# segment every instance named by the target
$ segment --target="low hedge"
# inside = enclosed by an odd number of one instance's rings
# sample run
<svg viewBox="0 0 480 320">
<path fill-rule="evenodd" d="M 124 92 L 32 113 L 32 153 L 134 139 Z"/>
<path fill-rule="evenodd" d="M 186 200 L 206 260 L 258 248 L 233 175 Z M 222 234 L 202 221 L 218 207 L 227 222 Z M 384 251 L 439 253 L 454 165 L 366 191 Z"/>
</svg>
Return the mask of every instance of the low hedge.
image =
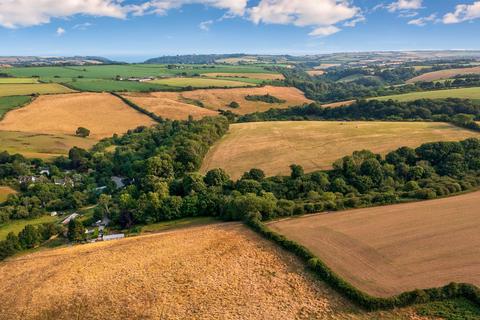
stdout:
<svg viewBox="0 0 480 320">
<path fill-rule="evenodd" d="M 129 100 L 118 94 L 114 92 L 110 92 L 112 95 L 120 99 L 126 104 L 132 108 L 148 116 L 157 122 L 163 122 L 164 120 L 163 118 L 159 116 L 154 113 L 147 110 L 141 107 Z"/>
<path fill-rule="evenodd" d="M 368 310 L 380 310 L 391 309 L 397 307 L 404 307 L 416 304 L 462 297 L 467 299 L 480 306 L 480 289 L 474 285 L 463 283 L 451 283 L 443 287 L 424 289 L 419 289 L 402 293 L 398 295 L 386 298 L 376 297 L 370 295 L 358 289 L 342 278 L 333 271 L 311 252 L 303 246 L 267 228 L 258 218 L 254 218 L 247 221 L 248 226 L 266 238 L 276 243 L 288 251 L 293 253 L 305 262 L 310 270 L 311 270 L 321 279 L 350 300 Z"/>
</svg>

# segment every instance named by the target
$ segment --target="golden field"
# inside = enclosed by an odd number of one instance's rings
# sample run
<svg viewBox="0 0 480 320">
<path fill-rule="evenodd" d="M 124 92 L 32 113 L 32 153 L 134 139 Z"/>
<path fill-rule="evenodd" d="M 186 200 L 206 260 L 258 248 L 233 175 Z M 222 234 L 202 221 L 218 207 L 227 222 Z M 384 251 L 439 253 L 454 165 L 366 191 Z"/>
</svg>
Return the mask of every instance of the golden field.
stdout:
<svg viewBox="0 0 480 320">
<path fill-rule="evenodd" d="M 475 67 L 451 69 L 435 71 L 423 74 L 407 81 L 407 83 L 413 83 L 422 81 L 427 82 L 444 79 L 448 79 L 459 75 L 476 74 L 480 74 L 480 65 Z"/>
<path fill-rule="evenodd" d="M 440 287 L 452 282 L 464 282 L 480 286 L 480 257 L 478 250 L 480 243 L 480 212 L 476 209 L 480 204 L 480 191 L 469 194 L 429 201 L 345 211 L 336 213 L 313 215 L 276 222 L 268 226 L 274 230 L 304 245 L 311 250 L 331 268 L 355 286 L 375 296 L 388 296 L 420 288 Z"/>
<path fill-rule="evenodd" d="M 367 149 L 377 153 L 384 154 L 402 146 L 417 147 L 423 143 L 437 141 L 452 141 L 461 140 L 471 137 L 480 137 L 478 133 L 444 123 L 420 122 L 340 122 L 318 121 L 286 121 L 284 122 L 263 122 L 234 124 L 230 126 L 230 131 L 210 149 L 202 165 L 201 171 L 205 172 L 214 168 L 223 168 L 234 178 L 238 178 L 245 172 L 252 168 L 258 168 L 264 170 L 267 175 L 282 175 L 289 174 L 291 164 L 298 164 L 303 166 L 306 172 L 331 168 L 333 162 L 346 155 L 351 155 L 353 151 Z"/>
</svg>

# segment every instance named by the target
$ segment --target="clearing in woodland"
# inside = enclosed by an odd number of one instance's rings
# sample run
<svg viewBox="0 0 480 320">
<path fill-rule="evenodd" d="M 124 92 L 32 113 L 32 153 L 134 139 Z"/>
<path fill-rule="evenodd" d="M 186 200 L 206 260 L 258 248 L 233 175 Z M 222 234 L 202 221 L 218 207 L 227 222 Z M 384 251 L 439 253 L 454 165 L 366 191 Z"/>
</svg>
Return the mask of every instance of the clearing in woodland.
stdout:
<svg viewBox="0 0 480 320">
<path fill-rule="evenodd" d="M 307 247 L 332 269 L 356 287 L 376 296 L 388 296 L 420 288 L 441 287 L 451 282 L 470 283 L 480 287 L 480 257 L 478 250 L 480 243 L 480 212 L 477 208 L 480 204 L 480 191 L 459 196 L 434 200 L 396 205 L 345 211 L 336 213 L 312 215 L 280 221 L 269 224 L 270 228 Z"/>
<path fill-rule="evenodd" d="M 480 74 L 480 65 L 475 67 L 451 69 L 435 71 L 423 74 L 419 76 L 413 78 L 407 81 L 407 83 L 424 82 L 429 82 L 437 80 L 446 79 L 461 75 L 474 74 Z"/>
<path fill-rule="evenodd" d="M 238 224 L 217 224 L 121 240 L 48 250 L 14 258 L 0 264 L 0 318 L 13 320 L 44 319 L 104 319 L 107 313 L 109 319 L 330 319 L 398 319 L 421 319 L 410 309 L 382 312 L 366 313 L 345 300 L 323 283 L 315 279 L 295 257 Z"/>
<path fill-rule="evenodd" d="M 143 125 L 148 126 L 155 123 L 152 119 L 126 105 L 118 98 L 106 93 L 76 93 L 70 94 L 40 96 L 28 106 L 8 112 L 0 123 L 0 130 L 7 131 L 33 132 L 45 134 L 57 134 L 74 135 L 78 127 L 85 127 L 91 131 L 90 137 L 94 139 L 109 137 L 116 133 L 120 134 Z"/>
<path fill-rule="evenodd" d="M 173 92 L 164 92 L 158 95 L 154 95 L 149 93 L 135 93 L 121 94 L 127 99 L 141 107 L 165 119 L 178 120 L 187 120 L 189 116 L 192 116 L 195 120 L 200 119 L 206 116 L 213 116 L 218 115 L 218 112 L 197 106 L 187 102 L 182 101 L 181 94 Z"/>
<path fill-rule="evenodd" d="M 214 168 L 223 168 L 234 178 L 238 178 L 245 172 L 253 168 L 263 169 L 267 175 L 289 174 L 291 164 L 298 164 L 303 166 L 306 172 L 331 168 L 333 162 L 357 150 L 367 149 L 377 153 L 384 154 L 403 146 L 416 147 L 423 143 L 437 141 L 455 141 L 473 137 L 479 137 L 478 133 L 443 123 L 421 122 L 341 122 L 320 121 L 266 122 L 234 124 L 230 126 L 230 131 L 210 149 L 202 165 L 202 173 Z"/>
</svg>

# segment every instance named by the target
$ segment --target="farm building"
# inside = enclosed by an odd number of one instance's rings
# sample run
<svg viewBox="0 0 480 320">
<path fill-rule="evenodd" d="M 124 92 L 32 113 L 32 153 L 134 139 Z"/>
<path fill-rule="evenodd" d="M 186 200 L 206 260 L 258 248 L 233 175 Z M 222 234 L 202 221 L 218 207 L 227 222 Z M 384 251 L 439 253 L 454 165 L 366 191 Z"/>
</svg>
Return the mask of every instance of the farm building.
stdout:
<svg viewBox="0 0 480 320">
<path fill-rule="evenodd" d="M 113 234 L 111 235 L 104 235 L 102 238 L 103 241 L 107 241 L 116 240 L 120 239 L 125 238 L 125 234 Z"/>
</svg>

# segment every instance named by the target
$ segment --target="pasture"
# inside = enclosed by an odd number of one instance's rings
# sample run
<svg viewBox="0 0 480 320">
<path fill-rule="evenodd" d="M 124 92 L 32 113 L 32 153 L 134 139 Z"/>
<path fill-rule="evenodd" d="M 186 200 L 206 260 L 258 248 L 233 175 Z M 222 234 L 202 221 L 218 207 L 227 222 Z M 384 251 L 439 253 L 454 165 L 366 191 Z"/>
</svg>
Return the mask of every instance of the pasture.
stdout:
<svg viewBox="0 0 480 320">
<path fill-rule="evenodd" d="M 457 76 L 461 75 L 474 74 L 480 74 L 480 66 L 474 66 L 476 67 L 463 68 L 449 69 L 430 72 L 421 75 L 408 80 L 407 83 L 424 82 L 429 82 L 444 79 L 448 79 Z"/>
<path fill-rule="evenodd" d="M 38 83 L 38 80 L 35 78 L 1 78 L 0 76 L 0 84 L 29 84 Z"/>
<path fill-rule="evenodd" d="M 10 194 L 15 194 L 16 192 L 16 191 L 9 187 L 4 186 L 0 186 L 0 203 L 5 202 Z M 0 234 L 0 240 L 2 239 Z"/>
<path fill-rule="evenodd" d="M 181 96 L 186 99 L 201 101 L 205 107 L 215 111 L 220 109 L 229 110 L 238 114 L 246 114 L 256 112 L 261 112 L 266 111 L 272 108 L 287 108 L 291 106 L 296 106 L 313 102 L 306 98 L 302 91 L 292 87 L 282 87 L 264 86 L 266 87 L 246 88 L 224 89 L 207 89 L 182 92 Z M 259 101 L 248 101 L 244 98 L 248 95 L 264 95 L 269 94 L 287 102 L 283 103 L 267 103 Z M 238 102 L 241 107 L 234 109 L 229 108 L 228 105 L 233 101 Z M 163 93 L 151 93 L 156 96 L 161 97 Z"/>
<path fill-rule="evenodd" d="M 141 107 L 165 119 L 178 120 L 187 120 L 191 115 L 195 120 L 200 119 L 206 116 L 214 116 L 219 114 L 215 111 L 204 108 L 182 101 L 181 94 L 172 92 L 164 92 L 157 97 L 147 93 L 145 94 L 132 93 L 122 95 L 127 99 Z"/>
<path fill-rule="evenodd" d="M 480 137 L 477 133 L 444 123 L 410 122 L 339 122 L 317 121 L 302 121 L 298 122 L 266 122 L 234 124 L 230 126 L 230 131 L 210 149 L 202 165 L 201 171 L 205 172 L 214 168 L 223 168 L 234 178 L 238 178 L 245 172 L 252 168 L 258 168 L 264 170 L 267 175 L 286 175 L 290 173 L 289 165 L 298 164 L 303 166 L 306 172 L 331 168 L 333 162 L 357 150 L 367 149 L 377 153 L 384 154 L 402 146 L 416 147 L 426 142 L 462 140 L 471 137 Z"/>
<path fill-rule="evenodd" d="M 31 101 L 32 97 L 30 96 L 9 96 L 5 97 L 0 97 L 0 119 L 2 119 L 5 114 L 9 111 L 24 105 Z"/>
<path fill-rule="evenodd" d="M 109 319 L 306 319 L 348 319 L 352 320 L 383 319 L 389 320 L 424 319 L 415 315 L 412 309 L 370 313 L 363 311 L 346 301 L 323 283 L 314 278 L 295 257 L 257 235 L 239 224 L 217 224 L 113 241 L 47 250 L 25 255 L 0 263 L 0 313 L 6 319 L 104 319 L 107 313 Z"/>
<path fill-rule="evenodd" d="M 470 88 L 451 89 L 443 90 L 436 90 L 410 93 L 395 95 L 370 98 L 369 100 L 379 100 L 383 101 L 388 100 L 407 101 L 411 101 L 421 99 L 438 99 L 455 98 L 476 100 L 476 101 L 480 102 L 480 87 L 474 87 Z"/>
<path fill-rule="evenodd" d="M 12 154 L 18 153 L 30 158 L 35 158 L 48 159 L 63 155 L 67 155 L 70 149 L 75 146 L 85 149 L 91 148 L 97 141 L 90 138 L 82 138 L 71 135 L 59 134 L 50 134 L 26 132 L 6 131 L 0 131 L 0 152 L 6 151 Z"/>
<path fill-rule="evenodd" d="M 76 93 L 74 94 L 52 95 L 40 96 L 28 106 L 8 112 L 0 123 L 0 130 L 7 131 L 33 132 L 54 135 L 74 135 L 78 127 L 85 127 L 91 131 L 90 138 L 99 139 L 111 136 L 115 133 L 121 134 L 142 125 L 148 126 L 155 123 L 151 118 L 131 108 L 112 95 L 105 93 Z"/>
<path fill-rule="evenodd" d="M 204 73 L 203 76 L 213 77 L 228 78 L 240 78 L 239 81 L 242 81 L 241 78 L 253 79 L 264 80 L 281 80 L 285 79 L 283 75 L 282 74 L 270 73 Z"/>
<path fill-rule="evenodd" d="M 139 92 L 145 92 L 167 90 L 171 90 L 175 88 L 169 86 L 153 83 L 144 82 L 128 81 L 120 81 L 104 79 L 75 79 L 75 81 L 71 81 L 71 79 L 62 79 L 70 87 L 74 89 L 79 91 L 98 92 L 122 92 L 126 91 Z"/>
<path fill-rule="evenodd" d="M 45 223 L 52 223 L 57 221 L 60 219 L 57 217 L 53 217 L 49 215 L 45 215 L 37 218 L 31 219 L 27 219 L 11 220 L 6 224 L 0 224 L 0 240 L 4 240 L 10 232 L 17 234 L 28 224 L 33 225 L 37 225 Z"/>
<path fill-rule="evenodd" d="M 477 251 L 480 244 L 480 213 L 477 209 L 480 204 L 480 191 L 459 196 L 434 200 L 389 206 L 352 210 L 337 213 L 313 215 L 271 223 L 269 227 L 291 239 L 306 246 L 337 273 L 355 286 L 375 296 L 389 296 L 418 288 L 426 288 L 443 286 L 451 282 L 465 282 L 480 286 L 480 256 Z"/>
<path fill-rule="evenodd" d="M 74 91 L 66 87 L 56 83 L 36 83 L 32 84 L 0 84 L 0 97 L 7 96 L 18 96 L 22 95 L 43 94 L 54 94 L 74 92 Z"/>
<path fill-rule="evenodd" d="M 158 79 L 147 82 L 150 83 L 157 84 L 175 87 L 191 87 L 195 88 L 224 87 L 240 87 L 253 86 L 256 84 L 247 83 L 247 82 L 227 80 L 210 78 L 192 77 L 193 78 L 185 77 L 176 77 L 174 78 Z"/>
</svg>

